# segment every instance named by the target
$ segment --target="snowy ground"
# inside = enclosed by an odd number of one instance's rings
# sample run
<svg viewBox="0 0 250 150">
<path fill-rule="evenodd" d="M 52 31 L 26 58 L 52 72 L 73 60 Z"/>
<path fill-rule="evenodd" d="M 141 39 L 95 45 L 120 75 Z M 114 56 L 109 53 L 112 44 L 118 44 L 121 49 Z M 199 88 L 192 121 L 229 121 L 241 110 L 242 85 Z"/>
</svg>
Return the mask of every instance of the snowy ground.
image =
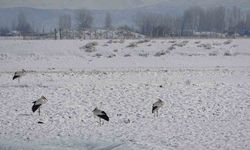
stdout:
<svg viewBox="0 0 250 150">
<path fill-rule="evenodd" d="M 248 39 L 232 40 L 189 40 L 182 39 L 178 40 L 154 40 L 139 44 L 133 48 L 127 46 L 131 43 L 139 40 L 111 43 L 106 40 L 98 41 L 95 52 L 86 52 L 81 47 L 91 41 L 0 41 L 0 149 L 101 149 L 123 150 L 128 149 L 152 149 L 156 150 L 169 149 L 183 149 L 188 150 L 213 149 L 250 150 L 250 45 Z M 101 109 L 105 110 L 110 117 L 110 121 L 101 127 L 97 124 L 98 119 L 93 117 L 92 110 L 97 106 L 102 102 Z M 42 95 L 46 96 L 49 100 L 42 109 L 42 115 L 34 114 L 31 111 L 32 102 Z M 158 98 L 162 98 L 165 102 L 158 118 L 154 118 L 151 112 L 152 103 Z M 21 79 L 21 83 L 12 80 L 13 71 L 23 68 L 29 70 L 28 74 Z M 158 52 L 165 52 L 160 57 L 154 55 Z M 39 120 L 45 124 L 38 124 Z"/>
<path fill-rule="evenodd" d="M 225 66 L 232 67 L 242 67 L 249 66 L 249 58 L 250 54 L 249 45 L 249 39 L 239 39 L 235 40 L 217 39 L 202 40 L 198 39 L 180 39 L 176 40 L 150 40 L 152 41 L 141 43 L 142 40 L 113 40 L 112 43 L 108 40 L 95 40 L 98 46 L 94 46 L 94 50 L 85 49 L 84 46 L 92 41 L 68 40 L 54 41 L 56 40 L 33 41 L 11 40 L 0 40 L 0 65 L 0 70 L 5 71 L 17 71 L 15 70 L 25 68 L 29 70 L 41 70 L 45 71 L 50 70 L 62 70 L 67 71 L 71 69 L 75 71 L 90 70 L 96 69 L 99 70 L 124 70 L 127 68 L 132 68 L 136 69 L 141 68 L 164 68 L 168 67 L 177 68 L 198 67 L 202 68 L 207 67 Z M 127 47 L 133 43 L 137 43 L 141 42 L 134 47 Z"/>
</svg>

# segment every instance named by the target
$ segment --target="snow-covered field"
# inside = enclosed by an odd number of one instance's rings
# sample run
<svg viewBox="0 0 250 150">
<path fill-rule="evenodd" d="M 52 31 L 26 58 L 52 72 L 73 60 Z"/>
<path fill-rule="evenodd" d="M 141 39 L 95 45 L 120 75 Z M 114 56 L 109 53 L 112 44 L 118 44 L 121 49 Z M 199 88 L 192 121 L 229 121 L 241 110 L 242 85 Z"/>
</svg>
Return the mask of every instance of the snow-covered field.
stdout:
<svg viewBox="0 0 250 150">
<path fill-rule="evenodd" d="M 235 67 L 242 67 L 249 66 L 249 58 L 250 54 L 249 45 L 249 39 L 228 40 L 224 39 L 211 39 L 207 40 L 193 39 L 179 39 L 177 40 L 153 40 L 146 42 L 142 40 L 112 40 L 114 41 L 106 40 L 85 41 L 75 40 L 61 40 L 56 41 L 52 40 L 44 41 L 1 40 L 0 41 L 0 64 L 0 70 L 5 71 L 16 71 L 16 69 L 40 70 L 44 71 L 51 70 L 69 71 L 70 70 L 77 71 L 98 69 L 96 70 L 125 70 L 128 68 L 132 68 L 136 69 L 141 68 L 152 68 L 156 69 L 169 67 L 174 68 L 192 68 L 190 67 L 198 68 L 222 66 Z M 85 48 L 85 45 L 95 41 L 97 45 L 90 48 Z"/>
<path fill-rule="evenodd" d="M 177 40 L 153 40 L 149 41 L 131 40 L 119 41 L 97 40 L 89 47 L 91 41 L 70 40 L 58 41 L 42 41 L 0 40 L 0 149 L 50 149 L 123 150 L 131 149 L 136 150 L 144 149 L 161 150 L 175 149 L 192 150 L 211 149 L 250 150 L 250 41 L 246 39 L 227 40 L 223 39 L 179 39 Z M 98 119 L 93 117 L 92 110 L 102 102 L 101 108 L 110 116 L 110 121 L 101 126 L 98 125 Z M 32 102 L 40 97 L 42 94 L 50 101 L 42 107 L 41 116 L 31 112 Z M 164 107 L 160 110 L 159 117 L 155 118 L 151 112 L 152 104 L 160 97 L 165 103 Z M 29 71 L 19 82 L 11 80 L 14 72 L 23 68 Z"/>
</svg>

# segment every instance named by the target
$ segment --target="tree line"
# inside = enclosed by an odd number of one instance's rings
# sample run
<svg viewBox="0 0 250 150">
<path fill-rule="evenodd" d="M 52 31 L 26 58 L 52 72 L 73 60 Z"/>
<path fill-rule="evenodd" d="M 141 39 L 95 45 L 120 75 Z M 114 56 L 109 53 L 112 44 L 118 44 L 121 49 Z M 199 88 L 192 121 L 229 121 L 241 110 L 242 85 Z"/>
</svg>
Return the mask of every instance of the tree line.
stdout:
<svg viewBox="0 0 250 150">
<path fill-rule="evenodd" d="M 145 35 L 152 37 L 156 37 L 179 36 L 191 36 L 197 33 L 218 33 L 230 35 L 239 34 L 243 35 L 248 33 L 250 36 L 250 12 L 243 12 L 240 8 L 236 7 L 230 8 L 232 9 L 227 9 L 221 6 L 212 8 L 204 8 L 197 6 L 185 10 L 182 16 L 161 15 L 153 13 L 138 13 L 136 17 L 135 22 L 138 28 L 139 32 Z"/>
<path fill-rule="evenodd" d="M 135 28 L 132 28 L 126 25 L 118 28 L 120 29 L 137 32 L 150 37 L 158 37 L 181 36 L 192 36 L 198 33 L 217 33 L 230 35 L 241 34 L 241 35 L 248 34 L 250 35 L 250 12 L 245 12 L 240 9 L 241 8 L 235 7 L 227 9 L 222 6 L 211 8 L 204 8 L 197 6 L 188 9 L 184 11 L 183 15 L 179 16 L 170 15 L 166 14 L 165 15 L 161 14 L 145 12 L 137 13 L 134 18 L 134 22 Z M 93 22 L 94 18 L 90 10 L 85 9 L 81 9 L 76 11 L 74 18 L 69 15 L 63 15 L 59 16 L 57 28 L 54 29 L 52 35 L 53 33 L 56 38 L 59 33 L 60 38 L 72 38 L 73 34 L 71 33 L 76 30 L 79 35 L 83 31 L 88 30 L 93 28 Z M 24 14 L 20 13 L 17 17 L 17 24 L 13 27 L 22 37 L 38 34 L 31 25 Z M 112 24 L 112 14 L 106 12 L 105 19 L 103 25 L 104 29 L 110 30 L 114 28 Z M 6 27 L 2 27 L 0 30 L 0 35 L 3 36 L 8 35 L 10 29 Z M 39 33 L 40 36 L 43 33 Z M 74 22 L 74 25 L 71 23 Z"/>
<path fill-rule="evenodd" d="M 86 9 L 76 10 L 74 18 L 70 15 L 65 14 L 60 16 L 59 15 L 57 27 L 52 31 L 51 35 L 54 35 L 56 38 L 59 33 L 59 37 L 70 38 L 72 38 L 72 32 L 76 30 L 79 34 L 82 31 L 90 29 L 93 27 L 93 22 L 94 18 L 92 14 L 89 10 Z M 13 25 L 12 30 L 8 27 L 1 27 L 0 30 L 0 36 L 6 36 L 10 35 L 11 30 L 17 31 L 19 35 L 24 37 L 34 35 L 41 35 L 46 34 L 43 28 L 41 32 L 35 31 L 34 27 L 31 24 L 24 13 L 20 12 L 17 17 L 17 20 L 16 20 L 12 22 L 17 22 L 17 23 Z M 112 23 L 112 18 L 110 13 L 106 13 L 105 19 L 104 26 L 103 28 L 107 29 L 111 29 L 113 28 Z M 73 27 L 73 19 L 75 19 L 74 21 L 75 23 Z"/>
</svg>

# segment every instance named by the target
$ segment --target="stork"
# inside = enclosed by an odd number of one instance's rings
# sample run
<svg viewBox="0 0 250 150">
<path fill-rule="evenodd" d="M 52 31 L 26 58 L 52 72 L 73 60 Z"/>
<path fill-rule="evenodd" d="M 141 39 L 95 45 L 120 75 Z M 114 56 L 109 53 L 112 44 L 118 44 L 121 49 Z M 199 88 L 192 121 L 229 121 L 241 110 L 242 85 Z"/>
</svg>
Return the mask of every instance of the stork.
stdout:
<svg viewBox="0 0 250 150">
<path fill-rule="evenodd" d="M 96 107 L 92 112 L 93 112 L 94 116 L 100 117 L 99 118 L 100 125 L 102 125 L 101 120 L 102 119 L 107 120 L 105 121 L 109 121 L 109 117 L 107 116 L 106 112 L 105 112 L 101 110 Z M 104 122 L 103 123 L 104 125 Z"/>
<path fill-rule="evenodd" d="M 155 117 L 155 114 L 158 118 L 158 112 L 160 108 L 164 105 L 164 103 L 161 99 L 157 99 L 159 100 L 154 103 L 153 104 L 152 108 L 152 112 L 154 115 Z"/>
<path fill-rule="evenodd" d="M 25 75 L 25 74 L 27 71 L 26 72 L 23 68 L 21 71 L 17 71 L 14 73 L 13 80 L 18 79 L 18 82 L 20 82 L 20 78 Z"/>
<path fill-rule="evenodd" d="M 47 103 L 48 100 L 43 96 L 40 96 L 42 97 L 37 100 L 33 102 L 33 104 L 32 108 L 33 114 L 38 108 L 39 114 L 40 117 L 40 110 L 42 105 L 46 103 Z"/>
</svg>

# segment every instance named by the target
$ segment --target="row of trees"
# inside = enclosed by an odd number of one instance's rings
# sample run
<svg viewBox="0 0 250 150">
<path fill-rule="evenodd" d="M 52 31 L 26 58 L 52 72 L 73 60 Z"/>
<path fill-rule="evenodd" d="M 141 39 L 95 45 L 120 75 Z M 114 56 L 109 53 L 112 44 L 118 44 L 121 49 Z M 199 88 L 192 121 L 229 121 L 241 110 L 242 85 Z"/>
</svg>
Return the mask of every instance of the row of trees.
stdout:
<svg viewBox="0 0 250 150">
<path fill-rule="evenodd" d="M 93 24 L 94 17 L 92 16 L 91 12 L 85 9 L 83 9 L 78 11 L 77 10 L 75 20 L 76 24 L 76 28 L 79 32 L 87 29 L 91 29 Z M 70 31 L 72 31 L 72 20 L 70 15 L 63 15 L 59 17 L 59 19 L 58 26 L 60 34 L 60 37 L 63 36 L 67 38 L 71 38 L 72 35 Z M 112 29 L 112 18 L 110 13 L 107 13 L 105 18 L 104 27 L 106 29 Z"/>
<path fill-rule="evenodd" d="M 86 10 L 87 9 L 83 9 L 76 12 L 75 21 L 77 30 L 80 31 L 92 28 L 93 23 L 93 19 L 94 19 L 90 11 Z M 57 29 L 54 30 L 54 32 L 59 33 L 61 38 L 62 37 L 71 38 L 72 34 L 71 34 L 73 27 L 72 22 L 72 17 L 69 15 L 60 15 L 58 19 L 58 24 Z M 20 35 L 24 37 L 33 34 L 35 34 L 35 32 L 30 23 L 31 22 L 28 22 L 27 18 L 24 13 L 20 13 L 17 17 L 17 24 L 12 27 L 14 30 L 18 31 Z M 105 18 L 104 27 L 106 29 L 111 29 L 112 27 L 112 18 L 110 14 L 111 13 L 107 13 Z M 10 29 L 7 27 L 1 27 L 0 30 L 0 35 L 2 36 L 6 36 L 10 33 Z"/>
<path fill-rule="evenodd" d="M 239 8 L 235 7 L 231 9 L 226 9 L 222 6 L 218 7 L 205 9 L 197 6 L 198 7 L 192 7 L 186 10 L 182 16 L 176 17 L 177 16 L 162 15 L 151 13 L 138 13 L 135 22 L 137 26 L 140 33 L 153 37 L 177 36 L 183 36 L 188 35 L 188 36 L 192 35 L 197 32 L 218 33 L 222 33 L 233 34 L 237 33 L 242 34 L 247 31 L 250 32 L 250 13 L 243 13 Z"/>
<path fill-rule="evenodd" d="M 33 30 L 30 23 L 27 21 L 26 16 L 22 13 L 20 13 L 17 18 L 17 25 L 13 25 L 15 26 L 11 28 L 15 29 L 13 30 L 19 31 L 19 34 L 25 37 L 25 36 L 29 35 L 33 33 Z M 10 29 L 7 27 L 1 27 L 0 30 L 0 34 L 1 36 L 5 36 L 10 35 Z"/>
<path fill-rule="evenodd" d="M 188 36 L 192 35 L 197 32 L 218 33 L 222 33 L 233 34 L 237 33 L 241 34 L 247 31 L 250 32 L 250 13 L 241 12 L 240 8 L 234 7 L 231 9 L 226 9 L 222 6 L 218 7 L 205 9 L 197 6 L 198 7 L 192 7 L 188 9 L 184 12 L 182 16 L 177 16 L 165 15 L 153 13 L 138 13 L 134 19 L 134 23 L 136 26 L 135 30 L 140 33 L 146 35 L 153 37 L 180 36 Z M 75 17 L 73 18 L 69 15 L 63 15 L 59 17 L 58 21 L 58 25 L 57 29 L 53 30 L 55 34 L 59 33 L 61 37 L 68 38 L 72 38 L 72 31 L 76 29 L 80 32 L 81 31 L 92 28 L 94 18 L 91 13 L 91 12 L 85 9 L 77 10 Z M 34 30 L 23 13 L 20 13 L 17 18 L 17 24 L 14 28 L 24 37 L 28 35 L 34 34 Z M 104 29 L 112 29 L 112 18 L 110 13 L 107 13 L 105 18 L 104 25 Z M 0 35 L 5 35 L 9 32 L 9 28 L 0 28 Z M 131 30 L 131 27 L 125 26 L 120 29 Z M 74 22 L 74 25 L 71 23 Z"/>
</svg>

